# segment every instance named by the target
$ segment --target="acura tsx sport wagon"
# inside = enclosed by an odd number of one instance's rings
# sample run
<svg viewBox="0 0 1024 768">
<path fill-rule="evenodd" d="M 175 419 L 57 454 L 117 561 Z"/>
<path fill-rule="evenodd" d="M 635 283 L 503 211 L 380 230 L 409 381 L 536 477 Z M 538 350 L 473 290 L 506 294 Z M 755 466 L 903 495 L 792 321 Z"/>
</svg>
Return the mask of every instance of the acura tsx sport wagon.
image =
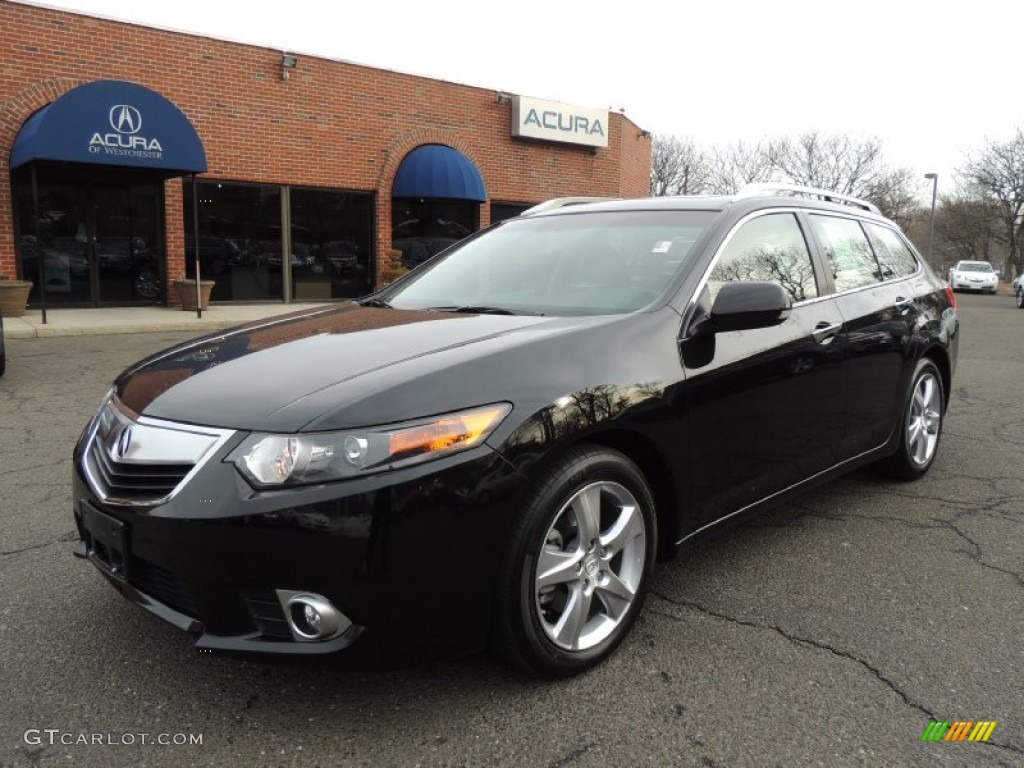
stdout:
<svg viewBox="0 0 1024 768">
<path fill-rule="evenodd" d="M 640 612 L 656 561 L 707 529 L 864 464 L 903 480 L 923 475 L 935 460 L 955 367 L 959 324 L 952 292 L 925 264 L 897 227 L 866 202 L 819 190 L 773 185 L 726 196 L 590 202 L 553 201 L 463 240 L 367 298 L 335 307 L 310 309 L 200 338 L 152 356 L 120 374 L 74 451 L 74 515 L 81 541 L 76 546 L 125 597 L 195 636 L 199 648 L 323 654 L 358 647 L 386 655 L 465 652 L 488 647 L 533 675 L 566 676 L 596 665 L 619 646 Z"/>
</svg>

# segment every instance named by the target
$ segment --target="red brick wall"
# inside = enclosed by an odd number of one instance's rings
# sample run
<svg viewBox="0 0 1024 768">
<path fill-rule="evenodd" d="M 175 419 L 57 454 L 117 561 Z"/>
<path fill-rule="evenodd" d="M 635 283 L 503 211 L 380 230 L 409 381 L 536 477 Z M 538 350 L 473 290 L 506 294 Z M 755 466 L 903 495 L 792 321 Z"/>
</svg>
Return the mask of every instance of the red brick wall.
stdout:
<svg viewBox="0 0 1024 768">
<path fill-rule="evenodd" d="M 100 79 L 128 80 L 155 90 L 177 105 L 193 123 L 206 149 L 210 171 L 203 178 L 314 186 L 375 192 L 378 255 L 390 247 L 390 188 L 398 166 L 406 152 L 423 143 L 444 143 L 466 154 L 480 170 L 490 200 L 534 203 L 554 196 L 588 194 L 631 197 L 647 195 L 651 143 L 630 120 L 617 113 L 609 114 L 609 147 L 596 150 L 509 138 L 509 107 L 496 104 L 494 91 L 302 55 L 287 82 L 281 78 L 281 51 L 98 19 L 0 0 L 0 173 L 0 275 L 15 275 L 13 224 L 8 158 L 14 136 L 31 113 L 76 85 Z M 180 275 L 183 250 L 180 180 L 166 183 L 168 278 Z M 489 206 L 481 206 L 480 224 L 489 224 Z"/>
</svg>

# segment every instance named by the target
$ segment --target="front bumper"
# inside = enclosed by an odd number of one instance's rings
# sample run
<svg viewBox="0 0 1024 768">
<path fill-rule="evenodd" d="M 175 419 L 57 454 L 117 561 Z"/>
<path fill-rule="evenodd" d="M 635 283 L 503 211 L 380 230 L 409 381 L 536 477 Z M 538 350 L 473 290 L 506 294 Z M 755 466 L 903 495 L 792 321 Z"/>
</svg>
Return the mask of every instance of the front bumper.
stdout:
<svg viewBox="0 0 1024 768">
<path fill-rule="evenodd" d="M 75 553 L 89 558 L 124 597 L 196 637 L 197 648 L 292 653 L 328 653 L 348 647 L 356 641 L 384 657 L 472 651 L 486 643 L 490 601 L 502 543 L 525 488 L 525 477 L 487 446 L 406 469 L 329 484 L 257 492 L 224 459 L 245 435 L 241 434 L 229 440 L 163 503 L 151 506 L 106 502 L 87 478 L 86 451 L 90 436 L 86 434 L 75 451 L 74 514 L 80 537 Z M 277 591 L 301 591 L 323 596 L 352 623 L 341 634 L 317 641 L 298 639 L 288 625 Z"/>
<path fill-rule="evenodd" d="M 999 283 L 989 282 L 976 282 L 965 279 L 954 279 L 952 286 L 955 290 L 966 291 L 989 292 L 996 292 Z"/>
</svg>

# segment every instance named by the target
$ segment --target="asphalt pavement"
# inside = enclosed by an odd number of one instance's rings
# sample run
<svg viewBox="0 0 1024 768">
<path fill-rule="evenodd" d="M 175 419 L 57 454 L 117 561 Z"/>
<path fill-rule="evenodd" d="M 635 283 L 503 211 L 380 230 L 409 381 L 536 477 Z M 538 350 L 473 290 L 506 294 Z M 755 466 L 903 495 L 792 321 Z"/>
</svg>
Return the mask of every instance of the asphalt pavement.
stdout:
<svg viewBox="0 0 1024 768">
<path fill-rule="evenodd" d="M 859 471 L 716 536 L 658 568 L 645 611 L 627 642 L 606 664 L 579 678 L 554 683 L 529 680 L 483 655 L 395 668 L 366 668 L 340 658 L 288 659 L 197 652 L 184 634 L 125 601 L 85 562 L 74 559 L 70 485 L 70 449 L 117 371 L 139 358 L 193 334 L 189 331 L 9 339 L 7 375 L 0 380 L 0 665 L 0 764 L 24 766 L 552 766 L 1024 766 L 1024 529 L 1024 408 L 1024 315 L 1009 296 L 961 296 L 962 339 L 952 401 L 936 462 L 925 479 L 909 484 L 883 482 L 869 471 Z M 997 722 L 987 743 L 921 742 L 931 720 Z"/>
</svg>

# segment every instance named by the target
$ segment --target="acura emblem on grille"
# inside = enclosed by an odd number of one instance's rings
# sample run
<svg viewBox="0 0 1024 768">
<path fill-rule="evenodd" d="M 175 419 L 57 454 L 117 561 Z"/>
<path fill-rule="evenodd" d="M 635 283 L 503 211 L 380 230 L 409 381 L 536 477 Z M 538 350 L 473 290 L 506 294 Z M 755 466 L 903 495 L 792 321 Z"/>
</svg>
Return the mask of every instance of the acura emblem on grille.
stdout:
<svg viewBox="0 0 1024 768">
<path fill-rule="evenodd" d="M 116 447 L 115 449 L 117 458 L 124 459 L 130 447 L 132 439 L 132 428 L 129 426 L 121 430 L 117 439 Z"/>
</svg>

